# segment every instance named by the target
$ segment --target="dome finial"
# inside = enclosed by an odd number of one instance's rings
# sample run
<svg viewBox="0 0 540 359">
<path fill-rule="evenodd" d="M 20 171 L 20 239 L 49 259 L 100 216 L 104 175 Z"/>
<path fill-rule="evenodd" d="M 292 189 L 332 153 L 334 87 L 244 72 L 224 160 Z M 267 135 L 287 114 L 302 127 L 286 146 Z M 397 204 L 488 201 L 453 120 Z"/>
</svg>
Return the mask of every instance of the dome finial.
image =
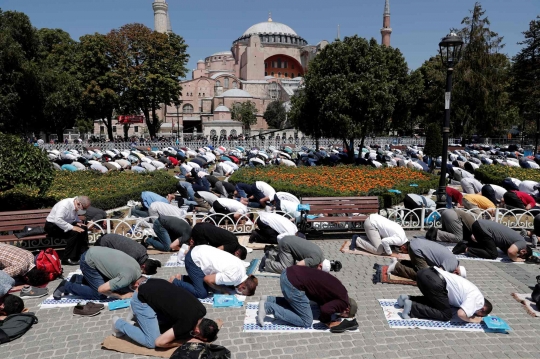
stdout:
<svg viewBox="0 0 540 359">
<path fill-rule="evenodd" d="M 268 22 L 272 22 L 273 21 L 272 18 L 272 14 L 270 11 L 269 14 Z"/>
</svg>

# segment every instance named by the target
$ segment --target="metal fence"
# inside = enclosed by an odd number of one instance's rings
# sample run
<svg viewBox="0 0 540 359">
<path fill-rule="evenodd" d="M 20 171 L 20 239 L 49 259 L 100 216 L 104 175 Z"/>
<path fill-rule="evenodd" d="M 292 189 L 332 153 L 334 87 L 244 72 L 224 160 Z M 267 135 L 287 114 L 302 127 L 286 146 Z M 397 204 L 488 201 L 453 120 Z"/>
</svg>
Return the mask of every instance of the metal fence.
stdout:
<svg viewBox="0 0 540 359">
<path fill-rule="evenodd" d="M 236 140 L 213 141 L 207 140 L 186 141 L 178 143 L 174 141 L 164 142 L 145 142 L 141 143 L 123 142 L 105 142 L 61 144 L 43 144 L 40 147 L 46 150 L 64 150 L 75 149 L 80 151 L 84 148 L 99 148 L 103 150 L 113 149 L 124 150 L 128 150 L 136 146 L 155 147 L 160 149 L 166 147 L 182 147 L 197 148 L 209 145 L 216 146 L 223 146 L 227 148 L 232 148 L 239 146 L 250 148 L 254 147 L 263 148 L 267 148 L 271 146 L 278 148 L 286 145 L 297 148 L 305 146 L 309 148 L 315 148 L 316 144 L 316 140 L 308 137 L 294 139 L 292 138 L 279 140 L 273 139 L 258 139 Z M 425 137 L 413 138 L 387 137 L 377 137 L 375 138 L 365 138 L 365 145 L 377 145 L 381 146 L 388 145 L 404 145 L 408 146 L 417 145 L 425 145 Z M 319 145 L 324 147 L 335 146 L 342 147 L 343 143 L 340 139 L 319 139 Z M 355 143 L 356 147 L 361 143 L 358 139 Z M 451 139 L 450 144 L 458 139 Z"/>
</svg>

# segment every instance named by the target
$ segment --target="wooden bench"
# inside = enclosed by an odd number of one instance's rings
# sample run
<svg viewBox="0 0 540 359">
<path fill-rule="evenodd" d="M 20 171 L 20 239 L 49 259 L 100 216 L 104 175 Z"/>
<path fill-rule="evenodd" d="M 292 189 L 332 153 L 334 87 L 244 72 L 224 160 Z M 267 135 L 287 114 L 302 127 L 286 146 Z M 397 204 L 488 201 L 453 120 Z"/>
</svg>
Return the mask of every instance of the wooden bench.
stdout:
<svg viewBox="0 0 540 359">
<path fill-rule="evenodd" d="M 302 218 L 300 230 L 304 233 L 308 229 L 308 225 L 312 225 L 316 223 L 332 223 L 337 224 L 356 223 L 363 222 L 367 219 L 369 214 L 375 213 L 379 213 L 379 198 L 376 196 L 367 196 L 365 197 L 305 197 L 301 199 L 301 204 L 309 204 L 310 208 L 309 212 L 302 211 Z M 312 219 L 306 217 L 309 214 L 314 215 L 323 214 L 325 216 Z M 344 230 L 343 226 L 336 228 L 328 228 L 328 230 Z"/>
<path fill-rule="evenodd" d="M 46 238 L 46 233 L 34 236 L 30 236 L 19 239 L 13 234 L 23 230 L 26 225 L 30 227 L 35 226 L 45 227 L 46 219 L 51 209 L 37 209 L 35 210 L 16 211 L 4 212 L 0 212 L 0 242 L 11 242 L 33 240 L 38 240 Z"/>
</svg>

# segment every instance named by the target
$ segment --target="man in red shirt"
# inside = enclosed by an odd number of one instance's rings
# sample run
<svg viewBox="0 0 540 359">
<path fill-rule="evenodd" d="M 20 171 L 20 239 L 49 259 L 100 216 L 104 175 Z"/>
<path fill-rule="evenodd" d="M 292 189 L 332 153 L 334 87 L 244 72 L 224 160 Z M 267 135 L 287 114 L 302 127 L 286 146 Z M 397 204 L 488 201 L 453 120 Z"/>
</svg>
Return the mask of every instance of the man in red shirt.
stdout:
<svg viewBox="0 0 540 359">
<path fill-rule="evenodd" d="M 456 203 L 456 207 L 461 208 L 459 207 L 463 207 L 462 198 L 463 200 L 463 194 L 457 190 L 449 186 L 446 187 L 447 201 L 447 208 L 449 209 L 453 208 L 453 203 Z"/>
<path fill-rule="evenodd" d="M 535 199 L 530 195 L 524 192 L 512 190 L 505 193 L 504 198 L 504 202 L 509 206 L 521 209 L 529 210 L 534 209 L 538 209 Z"/>
</svg>

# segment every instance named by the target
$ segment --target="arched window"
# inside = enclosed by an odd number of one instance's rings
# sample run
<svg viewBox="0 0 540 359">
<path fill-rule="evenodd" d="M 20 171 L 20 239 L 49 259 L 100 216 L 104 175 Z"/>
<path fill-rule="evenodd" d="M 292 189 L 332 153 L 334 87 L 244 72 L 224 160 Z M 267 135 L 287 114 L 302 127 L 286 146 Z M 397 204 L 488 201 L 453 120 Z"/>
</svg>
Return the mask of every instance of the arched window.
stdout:
<svg viewBox="0 0 540 359">
<path fill-rule="evenodd" d="M 225 78 L 224 81 L 224 88 L 227 89 L 229 88 L 229 78 Z"/>
<path fill-rule="evenodd" d="M 219 87 L 221 86 L 221 83 L 218 79 L 216 82 L 216 85 L 214 86 Z"/>
<path fill-rule="evenodd" d="M 212 129 L 210 132 L 210 134 L 212 137 L 217 135 L 217 134 L 216 130 Z"/>
<path fill-rule="evenodd" d="M 234 129 L 233 128 L 230 132 L 230 135 L 233 136 L 237 136 L 237 131 Z"/>
<path fill-rule="evenodd" d="M 183 113 L 193 113 L 193 106 L 190 104 L 185 104 L 182 108 Z"/>
<path fill-rule="evenodd" d="M 236 81 L 233 81 L 233 85 L 232 83 L 233 89 L 237 89 L 237 85 L 238 86 Z"/>
<path fill-rule="evenodd" d="M 225 129 L 223 129 L 220 131 L 220 135 L 222 136 L 226 136 L 227 132 Z"/>
</svg>

